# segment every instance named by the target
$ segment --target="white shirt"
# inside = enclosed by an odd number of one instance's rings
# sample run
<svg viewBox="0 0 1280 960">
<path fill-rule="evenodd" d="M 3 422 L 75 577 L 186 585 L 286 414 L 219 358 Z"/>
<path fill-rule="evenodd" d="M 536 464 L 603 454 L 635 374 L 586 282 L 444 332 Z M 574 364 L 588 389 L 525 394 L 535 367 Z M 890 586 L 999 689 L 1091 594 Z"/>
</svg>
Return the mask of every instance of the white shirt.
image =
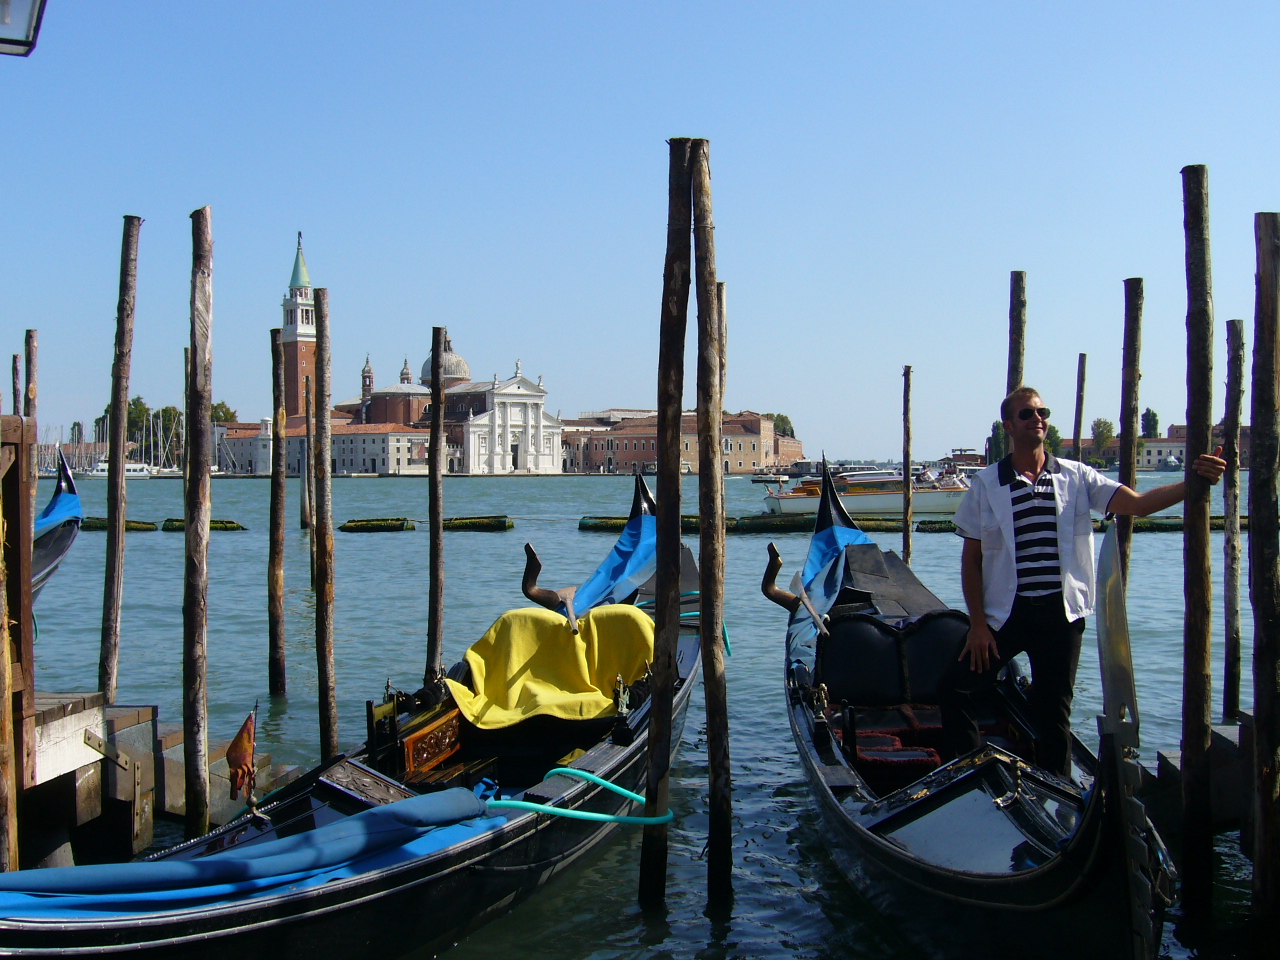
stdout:
<svg viewBox="0 0 1280 960">
<path fill-rule="evenodd" d="M 1104 514 L 1113 495 L 1122 485 L 1084 464 L 1055 458 L 1046 451 L 1044 469 L 1054 484 L 1058 549 L 1065 612 L 1069 621 L 1089 616 L 1093 612 L 1096 572 L 1091 510 Z M 981 542 L 984 604 L 987 621 L 994 631 L 1003 626 L 1011 612 L 1017 587 L 1017 572 L 1010 486 L 1016 474 L 1008 457 L 976 474 L 953 519 L 960 537 Z"/>
</svg>

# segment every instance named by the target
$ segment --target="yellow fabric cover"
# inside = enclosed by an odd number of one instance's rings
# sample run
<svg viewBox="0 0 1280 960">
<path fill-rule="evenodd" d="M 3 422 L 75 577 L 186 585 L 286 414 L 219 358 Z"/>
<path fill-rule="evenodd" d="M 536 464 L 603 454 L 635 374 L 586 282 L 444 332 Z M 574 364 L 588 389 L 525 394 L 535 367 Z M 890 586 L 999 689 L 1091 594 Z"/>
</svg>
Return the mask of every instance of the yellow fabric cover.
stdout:
<svg viewBox="0 0 1280 960">
<path fill-rule="evenodd" d="M 650 617 L 630 604 L 597 606 L 579 621 L 579 634 L 573 635 L 563 615 L 540 607 L 515 609 L 504 614 L 464 655 L 472 673 L 472 689 L 446 679 L 458 708 L 470 722 L 483 729 L 501 729 L 538 714 L 570 719 L 590 719 L 614 714 L 613 691 L 619 673 L 629 685 L 642 677 L 654 654 L 654 624 Z"/>
</svg>

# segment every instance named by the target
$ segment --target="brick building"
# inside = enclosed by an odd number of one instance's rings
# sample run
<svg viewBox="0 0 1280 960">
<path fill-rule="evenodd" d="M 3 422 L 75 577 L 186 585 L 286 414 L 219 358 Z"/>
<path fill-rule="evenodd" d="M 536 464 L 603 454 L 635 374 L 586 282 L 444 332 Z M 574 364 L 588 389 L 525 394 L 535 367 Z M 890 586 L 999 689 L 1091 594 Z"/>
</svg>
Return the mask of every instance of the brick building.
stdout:
<svg viewBox="0 0 1280 960">
<path fill-rule="evenodd" d="M 654 411 L 611 411 L 564 420 L 564 471 L 570 473 L 630 473 L 654 470 L 657 459 L 657 417 Z M 726 474 L 750 474 L 759 470 L 780 469 L 803 457 L 802 443 L 794 438 L 776 436 L 772 419 L 749 411 L 724 416 L 722 426 L 723 466 Z M 687 412 L 682 415 L 680 448 L 683 471 L 693 473 L 698 470 L 697 414 Z"/>
</svg>

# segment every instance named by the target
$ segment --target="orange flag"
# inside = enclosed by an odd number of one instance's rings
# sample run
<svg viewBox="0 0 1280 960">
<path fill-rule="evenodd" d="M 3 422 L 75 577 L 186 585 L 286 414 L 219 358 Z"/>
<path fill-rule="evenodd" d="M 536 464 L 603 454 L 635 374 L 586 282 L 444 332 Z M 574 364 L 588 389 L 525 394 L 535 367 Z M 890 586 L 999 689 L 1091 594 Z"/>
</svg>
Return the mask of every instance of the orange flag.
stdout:
<svg viewBox="0 0 1280 960">
<path fill-rule="evenodd" d="M 256 773 L 254 767 L 256 708 L 250 713 L 228 747 L 226 752 L 230 781 L 230 799 L 236 799 L 240 790 L 244 791 L 246 798 L 250 798 L 256 781 Z"/>
</svg>

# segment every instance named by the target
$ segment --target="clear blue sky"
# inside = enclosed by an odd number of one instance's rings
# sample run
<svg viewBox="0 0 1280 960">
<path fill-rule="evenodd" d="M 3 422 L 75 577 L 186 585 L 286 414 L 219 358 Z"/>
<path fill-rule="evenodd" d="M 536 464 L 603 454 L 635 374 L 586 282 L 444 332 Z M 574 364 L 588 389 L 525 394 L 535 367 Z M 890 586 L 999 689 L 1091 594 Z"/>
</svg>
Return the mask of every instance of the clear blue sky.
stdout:
<svg viewBox="0 0 1280 960">
<path fill-rule="evenodd" d="M 1230 316 L 1253 323 L 1253 212 L 1280 209 L 1276 4 L 998 4 L 336 3 L 196 4 L 49 2 L 37 51 L 28 59 L 0 57 L 5 165 L 0 256 L 0 349 L 20 352 L 24 327 L 40 329 L 41 426 L 92 420 L 108 401 L 122 215 L 143 216 L 132 390 L 154 405 L 179 403 L 189 295 L 191 210 L 210 203 L 215 237 L 214 394 L 250 420 L 270 413 L 268 330 L 277 325 L 300 229 L 314 283 L 331 289 L 337 398 L 356 394 L 366 352 L 381 384 L 427 358 L 431 325 L 444 324 L 478 379 L 523 369 L 545 377 L 552 411 L 653 406 L 665 217 L 666 137 L 710 138 L 719 271 L 728 288 L 730 345 L 726 407 L 788 412 L 811 454 L 888 458 L 900 453 L 901 365 L 914 366 L 915 451 L 923 458 L 983 442 L 1004 387 L 1009 270 L 1029 272 L 1028 374 L 1069 436 L 1077 353 L 1090 355 L 1086 418 L 1117 418 L 1124 277 L 1146 278 L 1142 398 L 1167 423 L 1185 421 L 1185 302 L 1179 168 L 1209 164 L 1217 343 Z M 1217 349 L 1215 380 L 1225 378 L 1225 349 Z"/>
</svg>

